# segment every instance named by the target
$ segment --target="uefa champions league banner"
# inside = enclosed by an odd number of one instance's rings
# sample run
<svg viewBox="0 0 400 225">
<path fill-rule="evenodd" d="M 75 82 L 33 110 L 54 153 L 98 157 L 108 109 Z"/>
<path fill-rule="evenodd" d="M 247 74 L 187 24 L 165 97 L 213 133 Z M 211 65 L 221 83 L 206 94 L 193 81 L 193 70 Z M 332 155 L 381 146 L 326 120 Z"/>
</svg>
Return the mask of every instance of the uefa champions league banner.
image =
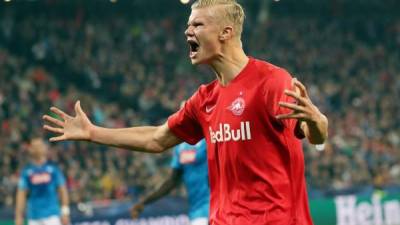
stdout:
<svg viewBox="0 0 400 225">
<path fill-rule="evenodd" d="M 379 194 L 366 197 L 361 197 L 354 195 L 350 195 L 338 196 L 333 199 L 326 199 L 326 198 L 311 200 L 310 205 L 311 211 L 315 225 L 400 225 L 400 194 L 392 195 Z M 75 225 L 188 225 L 189 221 L 186 215 L 187 205 L 185 199 L 175 198 L 165 198 L 151 205 L 144 210 L 141 218 L 134 220 L 130 220 L 129 209 L 133 203 L 129 202 L 123 203 L 118 202 L 108 203 L 100 206 L 97 204 L 93 207 L 86 205 L 80 205 L 79 214 L 74 208 L 72 218 L 72 224 Z M 14 225 L 12 218 L 12 214 L 8 213 L 8 217 L 4 218 L 3 213 L 0 213 L 0 225 Z"/>
<path fill-rule="evenodd" d="M 76 225 L 189 225 L 189 221 L 188 217 L 184 214 L 180 214 L 182 215 L 169 215 L 152 217 L 144 218 L 133 220 L 129 218 L 114 218 L 102 219 L 92 218 L 92 219 L 79 222 L 74 222 L 71 224 Z"/>
<path fill-rule="evenodd" d="M 180 198 L 166 197 L 146 207 L 138 219 L 134 220 L 130 219 L 130 209 L 132 206 L 132 202 L 114 202 L 102 204 L 97 203 L 88 205 L 78 205 L 78 209 L 81 214 L 78 216 L 72 216 L 72 224 L 75 225 L 189 225 L 189 220 L 186 214 L 187 206 L 187 200 Z"/>
</svg>

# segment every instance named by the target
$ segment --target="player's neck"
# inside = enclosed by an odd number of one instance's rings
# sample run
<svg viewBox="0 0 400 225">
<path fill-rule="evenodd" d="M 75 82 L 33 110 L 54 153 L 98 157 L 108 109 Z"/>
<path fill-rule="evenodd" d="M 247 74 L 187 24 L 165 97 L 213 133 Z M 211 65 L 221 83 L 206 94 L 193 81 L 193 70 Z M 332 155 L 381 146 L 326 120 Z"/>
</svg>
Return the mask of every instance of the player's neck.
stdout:
<svg viewBox="0 0 400 225">
<path fill-rule="evenodd" d="M 32 160 L 33 164 L 39 166 L 44 164 L 47 160 L 47 158 L 45 157 L 34 157 L 36 158 L 32 158 Z"/>
<path fill-rule="evenodd" d="M 247 64 L 249 59 L 246 55 L 241 47 L 235 46 L 237 47 L 230 48 L 218 57 L 218 59 L 214 60 L 210 65 L 215 73 L 218 79 L 222 86 L 226 86 L 242 71 Z"/>
</svg>

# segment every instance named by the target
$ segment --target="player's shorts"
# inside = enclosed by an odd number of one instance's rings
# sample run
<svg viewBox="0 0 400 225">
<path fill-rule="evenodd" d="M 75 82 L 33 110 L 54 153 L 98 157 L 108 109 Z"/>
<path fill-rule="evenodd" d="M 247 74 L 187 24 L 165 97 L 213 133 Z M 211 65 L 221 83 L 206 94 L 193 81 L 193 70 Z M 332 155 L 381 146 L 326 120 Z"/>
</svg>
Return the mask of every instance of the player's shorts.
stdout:
<svg viewBox="0 0 400 225">
<path fill-rule="evenodd" d="M 196 218 L 190 221 L 190 225 L 208 225 L 208 218 Z"/>
<path fill-rule="evenodd" d="M 50 217 L 39 219 L 29 219 L 28 221 L 28 225 L 62 225 L 61 222 L 60 217 L 58 216 L 50 216 Z"/>
</svg>

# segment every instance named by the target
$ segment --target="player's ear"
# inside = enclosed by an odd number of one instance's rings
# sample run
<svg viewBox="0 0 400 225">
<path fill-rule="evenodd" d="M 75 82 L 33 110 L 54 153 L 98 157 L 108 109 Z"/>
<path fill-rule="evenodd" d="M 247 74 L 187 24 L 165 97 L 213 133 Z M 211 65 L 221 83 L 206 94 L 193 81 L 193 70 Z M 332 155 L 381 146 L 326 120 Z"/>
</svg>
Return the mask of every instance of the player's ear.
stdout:
<svg viewBox="0 0 400 225">
<path fill-rule="evenodd" d="M 219 40 L 221 41 L 225 41 L 231 39 L 233 36 L 233 27 L 231 26 L 225 26 L 221 32 L 219 36 Z"/>
</svg>

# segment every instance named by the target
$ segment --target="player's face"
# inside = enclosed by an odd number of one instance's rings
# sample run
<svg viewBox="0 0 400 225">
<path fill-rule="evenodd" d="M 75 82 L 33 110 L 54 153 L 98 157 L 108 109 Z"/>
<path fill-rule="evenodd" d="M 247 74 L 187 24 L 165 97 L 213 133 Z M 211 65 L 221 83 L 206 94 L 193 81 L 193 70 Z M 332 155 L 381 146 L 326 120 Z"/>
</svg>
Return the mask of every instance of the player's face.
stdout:
<svg viewBox="0 0 400 225">
<path fill-rule="evenodd" d="M 210 7 L 206 8 L 193 9 L 189 18 L 188 22 L 188 26 L 185 32 L 188 44 L 190 49 L 189 54 L 192 64 L 208 64 L 220 54 L 221 48 L 221 44 L 219 40 L 219 35 L 221 31 L 221 27 L 217 20 L 217 14 L 219 9 L 215 7 Z"/>
<path fill-rule="evenodd" d="M 47 146 L 43 140 L 41 139 L 33 139 L 30 144 L 30 149 L 29 147 L 30 154 L 34 157 L 41 157 L 46 155 L 47 153 Z"/>
</svg>

